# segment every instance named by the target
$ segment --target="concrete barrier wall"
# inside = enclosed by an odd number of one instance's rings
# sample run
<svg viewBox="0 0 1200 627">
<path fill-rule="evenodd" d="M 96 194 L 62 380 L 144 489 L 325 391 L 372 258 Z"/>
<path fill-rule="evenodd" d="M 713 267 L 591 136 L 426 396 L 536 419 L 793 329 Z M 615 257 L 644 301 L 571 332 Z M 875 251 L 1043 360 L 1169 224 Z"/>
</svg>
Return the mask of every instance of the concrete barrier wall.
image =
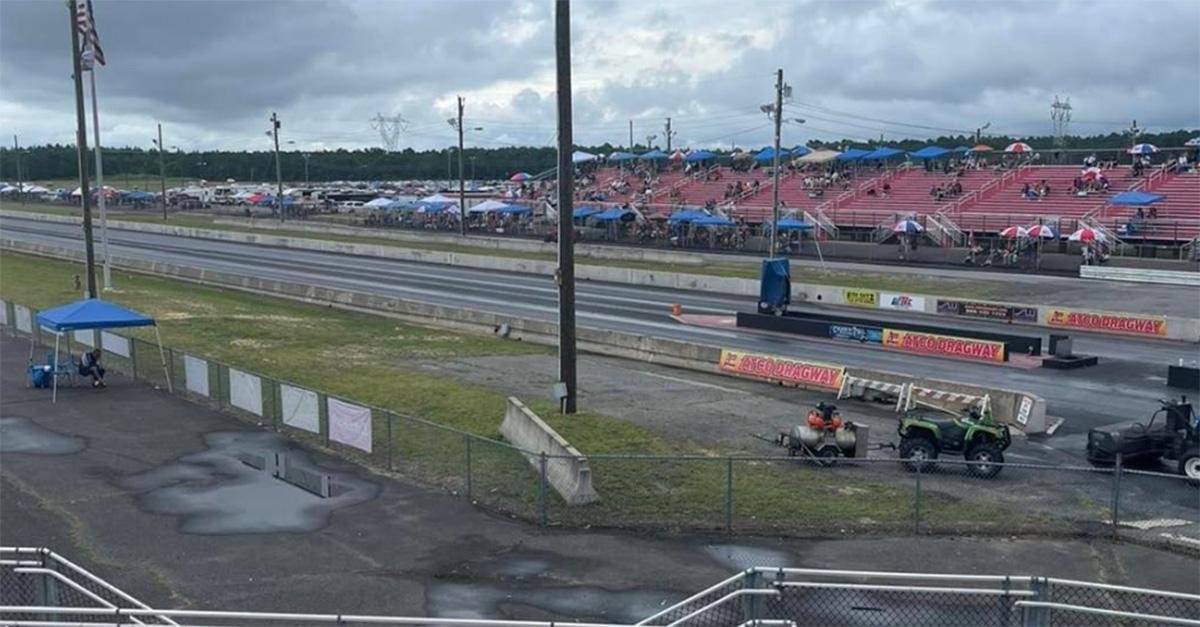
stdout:
<svg viewBox="0 0 1200 627">
<path fill-rule="evenodd" d="M 551 427 L 515 397 L 508 397 L 500 432 L 507 440 L 523 450 L 546 454 L 545 465 L 546 480 L 569 505 L 582 505 L 599 501 L 599 496 L 594 489 L 590 467 L 586 458 Z M 542 460 L 539 455 L 527 454 L 527 460 L 540 473 Z"/>
<path fill-rule="evenodd" d="M 556 262 L 401 248 L 384 245 L 353 243 L 132 222 L 111 221 L 112 227 L 135 231 L 168 234 L 184 237 L 266 245 L 292 249 L 316 251 L 491 270 L 553 276 L 556 269 Z M 590 265 L 577 265 L 576 272 L 577 279 L 754 297 L 760 292 L 757 279 L 749 279 Z M 793 302 L 803 303 L 846 306 L 845 289 L 839 286 L 792 283 Z M 1200 342 L 1200 318 L 1167 317 L 1165 339 Z M 76 224 L 80 220 L 69 216 L 46 215 L 0 210 L 0 216 Z M 936 304 L 938 299 L 963 300 L 953 296 L 912 293 L 908 295 L 924 299 L 923 308 L 912 313 L 937 315 Z M 1037 307 L 1040 313 L 1037 323 L 1013 323 L 1048 327 L 1045 314 L 1049 306 L 989 301 L 978 301 L 1013 307 Z M 1137 315 L 1115 312 L 1095 312 L 1122 316 Z"/>
<path fill-rule="evenodd" d="M 511 338 L 549 345 L 557 345 L 557 323 L 529 319 L 470 309 L 465 309 L 358 292 L 353 292 L 286 281 L 247 277 L 229 273 L 136 259 L 113 257 L 114 265 L 125 269 L 319 304 L 372 313 L 383 313 L 416 322 L 474 331 L 495 332 L 505 325 Z M 578 347 L 582 351 L 643 361 L 711 373 L 721 373 L 719 366 L 721 347 L 584 327 L 578 330 Z M 1037 396 L 1014 391 L 909 376 L 903 374 L 855 368 L 847 371 L 853 376 L 897 383 L 913 383 L 917 385 L 978 396 L 989 395 L 993 400 L 993 413 L 997 420 L 1023 428 L 1030 434 L 1045 430 L 1045 402 Z M 0 247 L 56 258 L 82 259 L 84 253 L 51 246 L 0 238 Z M 1023 423 L 1017 420 L 1024 397 L 1031 399 L 1033 415 Z"/>
<path fill-rule="evenodd" d="M 1200 287 L 1200 273 L 1193 271 L 1184 271 L 1138 268 L 1127 268 L 1108 266 L 1081 266 L 1079 272 L 1081 278 L 1131 282 Z"/>
</svg>

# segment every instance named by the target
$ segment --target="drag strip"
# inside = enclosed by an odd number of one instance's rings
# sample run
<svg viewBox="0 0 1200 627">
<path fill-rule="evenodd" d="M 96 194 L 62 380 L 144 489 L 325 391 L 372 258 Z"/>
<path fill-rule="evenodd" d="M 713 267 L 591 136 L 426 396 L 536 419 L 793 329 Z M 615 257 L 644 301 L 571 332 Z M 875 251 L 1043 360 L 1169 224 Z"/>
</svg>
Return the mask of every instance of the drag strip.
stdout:
<svg viewBox="0 0 1200 627">
<path fill-rule="evenodd" d="M 1076 433 L 1093 425 L 1149 415 L 1157 399 L 1169 393 L 1153 377 L 1171 361 L 1195 358 L 1195 346 L 1186 343 L 1074 333 L 1077 352 L 1101 355 L 1103 364 L 1099 368 L 1077 371 L 1021 370 L 882 351 L 858 346 L 721 329 L 681 326 L 667 317 L 671 303 L 679 303 L 690 313 L 726 313 L 753 308 L 753 303 L 736 297 L 639 286 L 583 282 L 577 287 L 580 325 L 747 350 L 1027 391 L 1046 398 L 1049 414 L 1068 419 L 1060 434 Z M 110 229 L 110 246 L 115 256 L 139 258 L 268 279 L 284 280 L 544 320 L 554 320 L 557 308 L 556 291 L 551 277 L 343 255 Z M 7 238 L 80 250 L 82 244 L 77 226 L 3 218 L 0 229 Z M 1041 329 L 955 319 L 954 326 L 1037 334 Z M 905 319 L 907 314 L 880 314 L 881 319 Z"/>
</svg>

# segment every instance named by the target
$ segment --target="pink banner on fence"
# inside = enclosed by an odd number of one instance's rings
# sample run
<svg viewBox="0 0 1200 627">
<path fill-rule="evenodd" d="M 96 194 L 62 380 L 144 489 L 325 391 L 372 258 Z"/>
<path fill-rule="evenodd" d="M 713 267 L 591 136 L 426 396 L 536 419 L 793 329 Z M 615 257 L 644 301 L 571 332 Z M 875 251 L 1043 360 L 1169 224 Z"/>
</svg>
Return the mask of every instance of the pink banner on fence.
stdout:
<svg viewBox="0 0 1200 627">
<path fill-rule="evenodd" d="M 354 447 L 369 453 L 372 452 L 371 412 L 369 408 L 348 403 L 332 398 L 327 398 L 329 433 L 330 440 Z"/>
</svg>

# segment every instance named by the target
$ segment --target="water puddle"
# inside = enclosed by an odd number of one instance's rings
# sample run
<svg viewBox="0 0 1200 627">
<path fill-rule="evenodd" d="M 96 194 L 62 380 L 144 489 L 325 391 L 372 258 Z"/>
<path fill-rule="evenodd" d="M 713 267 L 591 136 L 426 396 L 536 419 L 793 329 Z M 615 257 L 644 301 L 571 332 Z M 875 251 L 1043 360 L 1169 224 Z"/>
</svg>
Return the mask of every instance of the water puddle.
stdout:
<svg viewBox="0 0 1200 627">
<path fill-rule="evenodd" d="M 379 493 L 379 486 L 356 476 L 317 465 L 306 452 L 292 445 L 278 434 L 257 432 L 216 432 L 205 435 L 208 450 L 184 456 L 152 470 L 127 477 L 117 482 L 121 487 L 141 493 L 136 498 L 137 506 L 145 512 L 180 517 L 182 532 L 203 535 L 316 531 L 327 526 L 333 511 L 370 500 Z M 323 498 L 244 463 L 238 458 L 247 454 L 273 457 L 275 453 L 285 453 L 288 466 L 313 473 L 330 475 L 334 489 L 330 498 Z"/>
<path fill-rule="evenodd" d="M 717 562 L 731 571 L 739 571 L 754 567 L 790 567 L 793 559 L 785 552 L 754 546 L 731 544 L 706 545 L 703 550 Z"/>
<path fill-rule="evenodd" d="M 62 434 L 42 426 L 26 418 L 0 418 L 0 453 L 16 453 L 38 455 L 68 455 L 80 452 L 86 448 L 87 440 L 82 437 Z"/>
<path fill-rule="evenodd" d="M 429 586 L 426 593 L 426 609 L 429 615 L 441 618 L 515 618 L 535 619 L 566 618 L 610 622 L 633 623 L 664 608 L 664 598 L 674 600 L 682 597 L 677 594 L 643 590 L 615 591 L 597 587 L 573 586 L 534 587 L 527 584 L 519 586 L 487 585 L 459 583 L 440 583 Z"/>
</svg>

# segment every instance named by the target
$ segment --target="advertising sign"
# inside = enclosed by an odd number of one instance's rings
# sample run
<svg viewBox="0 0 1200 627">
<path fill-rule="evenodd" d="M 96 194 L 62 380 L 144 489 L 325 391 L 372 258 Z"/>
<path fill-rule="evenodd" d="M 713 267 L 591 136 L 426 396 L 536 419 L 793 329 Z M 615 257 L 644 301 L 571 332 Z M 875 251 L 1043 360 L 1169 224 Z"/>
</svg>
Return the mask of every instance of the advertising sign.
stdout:
<svg viewBox="0 0 1200 627">
<path fill-rule="evenodd" d="M 1153 316 L 1144 316 L 1093 312 L 1056 308 L 1051 308 L 1047 318 L 1047 326 L 1126 334 L 1166 336 L 1166 322 L 1164 318 Z"/>
<path fill-rule="evenodd" d="M 881 328 L 857 326 L 858 325 L 841 325 L 831 324 L 829 328 L 830 338 L 839 339 L 869 343 L 880 344 L 882 341 L 883 330 Z"/>
<path fill-rule="evenodd" d="M 879 293 L 875 291 L 848 288 L 843 291 L 844 300 L 846 305 L 873 308 L 878 307 L 879 299 Z"/>
<path fill-rule="evenodd" d="M 931 334 L 919 332 L 885 328 L 883 332 L 883 346 L 906 352 L 947 357 L 965 358 L 980 361 L 1004 362 L 1004 344 L 1000 342 Z"/>
<path fill-rule="evenodd" d="M 879 296 L 879 308 L 912 311 L 924 311 L 925 307 L 925 298 L 921 296 L 915 296 L 906 294 L 882 292 Z"/>
<path fill-rule="evenodd" d="M 993 303 L 940 299 L 937 302 L 937 313 L 944 315 L 951 315 L 992 320 L 1033 323 L 1037 323 L 1038 311 L 1036 307 L 1019 307 Z"/>
<path fill-rule="evenodd" d="M 798 385 L 822 387 L 832 389 L 840 389 L 844 373 L 844 367 L 803 361 L 783 357 L 760 355 L 731 350 L 722 350 L 719 365 L 721 371 L 769 381 Z"/>
</svg>

